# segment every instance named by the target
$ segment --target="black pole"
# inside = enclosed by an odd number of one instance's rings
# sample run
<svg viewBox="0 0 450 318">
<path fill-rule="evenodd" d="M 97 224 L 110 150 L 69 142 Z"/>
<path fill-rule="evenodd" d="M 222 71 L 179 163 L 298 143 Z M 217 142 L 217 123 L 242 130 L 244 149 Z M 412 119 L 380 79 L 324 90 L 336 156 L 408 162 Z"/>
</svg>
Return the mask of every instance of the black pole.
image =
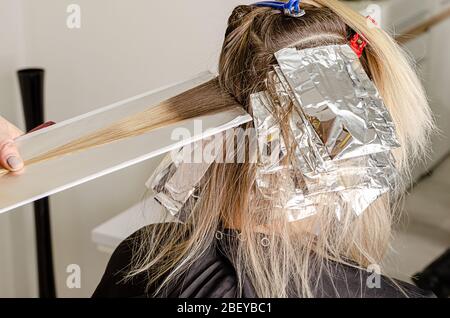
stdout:
<svg viewBox="0 0 450 318">
<path fill-rule="evenodd" d="M 39 296 L 42 298 L 55 298 L 56 294 L 53 264 L 50 217 L 49 202 L 48 197 L 34 202 L 35 227 L 36 235 L 37 258 L 39 287 Z M 26 69 L 18 71 L 18 74 L 27 132 L 38 126 L 44 123 L 44 70 L 40 69 Z"/>
</svg>

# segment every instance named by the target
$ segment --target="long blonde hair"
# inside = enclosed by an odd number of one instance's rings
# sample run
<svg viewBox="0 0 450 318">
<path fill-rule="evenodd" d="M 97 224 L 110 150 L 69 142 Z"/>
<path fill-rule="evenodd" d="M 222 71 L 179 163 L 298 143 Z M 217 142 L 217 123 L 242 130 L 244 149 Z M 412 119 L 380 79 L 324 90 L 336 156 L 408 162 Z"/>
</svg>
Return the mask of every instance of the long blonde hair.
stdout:
<svg viewBox="0 0 450 318">
<path fill-rule="evenodd" d="M 329 269 L 329 260 L 366 268 L 369 264 L 380 264 L 389 244 L 392 225 L 395 218 L 395 204 L 404 185 L 399 182 L 398 193 L 386 196 L 376 201 L 361 217 L 354 219 L 349 212 L 338 222 L 334 213 L 323 206 L 320 213 L 310 220 L 294 223 L 279 217 L 279 211 L 256 198 L 254 184 L 256 168 L 254 164 L 214 164 L 211 168 L 200 199 L 186 224 L 149 228 L 143 231 L 139 242 L 136 246 L 135 266 L 130 276 L 148 272 L 150 282 L 163 281 L 160 291 L 182 275 L 215 241 L 215 233 L 226 227 L 239 229 L 239 238 L 228 251 L 242 288 L 245 278 L 249 279 L 259 297 L 286 297 L 294 295 L 302 297 L 313 297 L 315 288 L 312 278 Z M 369 44 L 362 59 L 364 66 L 378 88 L 395 121 L 402 147 L 395 155 L 405 183 L 413 162 L 425 152 L 432 123 L 430 112 L 423 89 L 406 56 L 390 36 L 370 23 L 362 16 L 336 0 L 303 1 L 307 15 L 299 19 L 284 16 L 275 10 L 250 6 L 241 6 L 235 9 L 229 20 L 219 66 L 219 80 L 222 88 L 237 99 L 248 110 L 249 95 L 264 89 L 263 84 L 271 65 L 275 64 L 274 53 L 282 48 L 292 46 L 304 48 L 322 45 L 347 43 L 351 32 L 357 32 L 364 35 Z M 270 245 L 262 244 L 259 232 L 263 232 Z M 318 236 L 312 234 L 316 228 L 321 228 Z M 323 201 L 329 201 L 334 199 L 330 194 Z"/>
<path fill-rule="evenodd" d="M 382 30 L 371 25 L 366 19 L 337 0 L 305 0 L 301 3 L 307 14 L 301 18 L 289 18 L 272 9 L 244 5 L 236 8 L 230 18 L 220 60 L 218 79 L 181 95 L 143 113 L 33 159 L 32 163 L 139 134 L 160 126 L 240 104 L 247 110 L 249 95 L 260 90 L 271 64 L 275 63 L 273 53 L 285 47 L 307 48 L 322 45 L 347 43 L 352 32 L 363 34 L 369 43 L 361 60 L 369 76 L 373 79 L 394 119 L 402 148 L 395 152 L 398 167 L 404 177 L 404 183 L 399 183 L 398 192 L 379 199 L 361 216 L 355 219 L 348 213 L 340 220 L 324 205 L 316 216 L 303 222 L 290 223 L 284 218 L 279 218 L 279 211 L 256 198 L 254 186 L 256 167 L 250 163 L 214 163 L 208 171 L 207 180 L 201 190 L 201 196 L 185 224 L 168 224 L 144 229 L 134 245 L 134 255 L 129 278 L 146 273 L 149 286 L 162 280 L 158 293 L 180 278 L 215 242 L 216 233 L 226 228 L 239 228 L 239 240 L 227 251 L 236 271 L 241 288 L 247 277 L 259 297 L 313 297 L 316 287 L 311 278 L 328 269 L 329 260 L 361 267 L 380 263 L 388 247 L 398 199 L 413 163 L 425 153 L 429 132 L 433 126 L 430 112 L 423 89 L 408 59 L 392 38 Z M 270 243 L 261 245 L 261 231 Z M 324 201 L 334 200 L 330 194 L 324 197 Z M 321 234 L 313 235 L 318 227 Z"/>
</svg>

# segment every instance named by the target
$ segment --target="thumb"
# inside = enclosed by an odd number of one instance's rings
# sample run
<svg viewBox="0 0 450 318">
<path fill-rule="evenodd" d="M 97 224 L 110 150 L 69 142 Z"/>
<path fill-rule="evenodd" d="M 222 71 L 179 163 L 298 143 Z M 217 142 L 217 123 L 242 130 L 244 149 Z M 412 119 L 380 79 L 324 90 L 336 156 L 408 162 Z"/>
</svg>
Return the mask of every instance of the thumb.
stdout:
<svg viewBox="0 0 450 318">
<path fill-rule="evenodd" d="M 23 161 L 14 143 L 14 139 L 5 139 L 2 141 L 0 141 L 0 165 L 4 168 L 11 171 L 19 171 L 23 169 L 24 165 Z"/>
</svg>

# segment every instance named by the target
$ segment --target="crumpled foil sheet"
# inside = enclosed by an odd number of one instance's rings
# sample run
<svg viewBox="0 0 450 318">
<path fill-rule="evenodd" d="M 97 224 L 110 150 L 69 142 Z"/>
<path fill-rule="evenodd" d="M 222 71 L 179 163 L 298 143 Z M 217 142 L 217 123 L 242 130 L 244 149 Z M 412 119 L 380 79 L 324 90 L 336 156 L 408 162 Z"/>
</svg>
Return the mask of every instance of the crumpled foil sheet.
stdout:
<svg viewBox="0 0 450 318">
<path fill-rule="evenodd" d="M 374 153 L 387 151 L 400 146 L 396 136 L 394 123 L 375 86 L 366 73 L 354 51 L 347 45 L 332 45 L 322 47 L 299 50 L 292 48 L 283 49 L 275 54 L 276 58 L 281 69 L 305 115 L 314 127 L 332 159 L 346 159 Z"/>
<path fill-rule="evenodd" d="M 216 149 L 221 149 L 223 139 L 213 136 L 207 139 L 203 139 L 192 144 L 172 152 L 165 157 L 145 185 L 155 193 L 154 199 L 165 208 L 175 217 L 179 220 L 184 222 L 187 218 L 198 200 L 199 193 L 199 187 L 203 178 L 211 165 L 216 158 L 214 155 L 219 155 Z M 204 155 L 204 149 L 214 149 L 209 159 Z M 200 154 L 201 160 L 196 159 Z"/>
<path fill-rule="evenodd" d="M 278 156 L 268 156 L 263 150 L 259 152 L 261 166 L 258 170 L 256 184 L 264 198 L 275 200 L 275 206 L 285 209 L 290 221 L 296 221 L 315 214 L 326 208 L 334 211 L 339 219 L 343 211 L 350 211 L 359 216 L 375 201 L 394 187 L 398 176 L 391 150 L 400 146 L 396 136 L 394 123 L 375 86 L 366 73 L 356 55 L 348 45 L 334 45 L 298 51 L 293 48 L 283 49 L 275 54 L 278 62 L 273 71 L 269 72 L 266 84 L 267 91 L 251 95 L 251 104 L 259 145 L 267 143 L 264 133 L 270 131 L 285 131 L 271 136 L 271 143 L 294 146 L 293 154 L 289 154 L 285 146 L 283 156 L 284 162 L 274 160 Z M 286 182 L 286 174 L 291 176 L 291 182 Z M 276 165 L 277 169 L 265 169 Z M 272 137 L 278 135 L 279 141 Z"/>
</svg>

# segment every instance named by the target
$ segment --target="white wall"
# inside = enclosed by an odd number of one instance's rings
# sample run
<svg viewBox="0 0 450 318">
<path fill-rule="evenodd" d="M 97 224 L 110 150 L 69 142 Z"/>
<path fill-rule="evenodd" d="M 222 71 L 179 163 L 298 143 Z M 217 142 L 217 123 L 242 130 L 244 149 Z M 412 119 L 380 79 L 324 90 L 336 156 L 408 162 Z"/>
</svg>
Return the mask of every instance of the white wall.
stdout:
<svg viewBox="0 0 450 318">
<path fill-rule="evenodd" d="M 433 154 L 431 156 L 430 165 L 435 165 L 450 154 L 450 92 L 449 88 L 450 60 L 450 41 L 442 41 L 443 37 L 447 39 L 450 31 L 450 19 L 447 20 L 430 29 L 430 54 L 429 59 L 430 63 L 429 84 L 427 86 L 430 99 L 430 104 L 434 114 L 437 126 L 440 132 L 432 137 Z M 450 1 L 446 0 L 442 4 L 450 5 Z"/>
<path fill-rule="evenodd" d="M 194 1 L 174 0 L 168 8 L 167 1 L 127 0 L 20 0 L 0 0 L 1 5 L 0 12 L 0 27 L 17 49 L 9 53 L 9 60 L 2 59 L 0 66 L 1 76 L 0 89 L 7 97 L 0 94 L 1 113 L 12 120 L 17 121 L 17 90 L 14 86 L 14 71 L 21 63 L 15 60 L 21 56 L 26 65 L 43 67 L 47 70 L 46 95 L 46 119 L 59 121 L 160 86 L 185 79 L 208 69 L 215 69 L 227 19 L 233 7 L 239 4 L 253 2 L 240 0 L 198 0 Z M 51 197 L 54 254 L 59 296 L 66 297 L 91 295 L 105 267 L 108 256 L 97 251 L 90 239 L 90 232 L 94 227 L 127 208 L 139 199 L 143 191 L 143 184 L 155 163 L 153 160 Z M 70 291 L 65 284 L 67 264 L 79 264 L 82 271 L 82 289 Z M 79 30 L 66 28 L 66 7 L 72 3 L 80 4 L 82 12 L 82 24 Z M 0 246 L 10 246 L 11 235 L 7 231 L 24 233 L 23 223 L 8 225 L 7 217 L 0 216 L 1 238 L 5 237 Z M 15 43 L 22 35 L 18 32 L 10 34 L 8 30 L 22 26 L 19 15 L 23 15 L 23 47 Z M 0 267 L 0 284 L 4 278 L 10 280 L 9 285 L 19 285 L 18 280 L 6 276 L 7 268 Z M 28 296 L 31 288 L 13 293 L 20 296 Z M 3 17 L 17 16 L 17 20 L 3 21 Z M 18 259 L 8 266 L 14 267 L 24 260 Z M 10 216 L 23 213 L 15 210 Z M 8 253 L 13 253 L 14 249 L 8 247 Z M 1 266 L 6 264 L 2 256 Z M 24 277 L 25 281 L 34 277 Z M 32 261 L 31 255 L 26 261 Z M 32 228 L 26 230 L 28 235 Z"/>
</svg>

